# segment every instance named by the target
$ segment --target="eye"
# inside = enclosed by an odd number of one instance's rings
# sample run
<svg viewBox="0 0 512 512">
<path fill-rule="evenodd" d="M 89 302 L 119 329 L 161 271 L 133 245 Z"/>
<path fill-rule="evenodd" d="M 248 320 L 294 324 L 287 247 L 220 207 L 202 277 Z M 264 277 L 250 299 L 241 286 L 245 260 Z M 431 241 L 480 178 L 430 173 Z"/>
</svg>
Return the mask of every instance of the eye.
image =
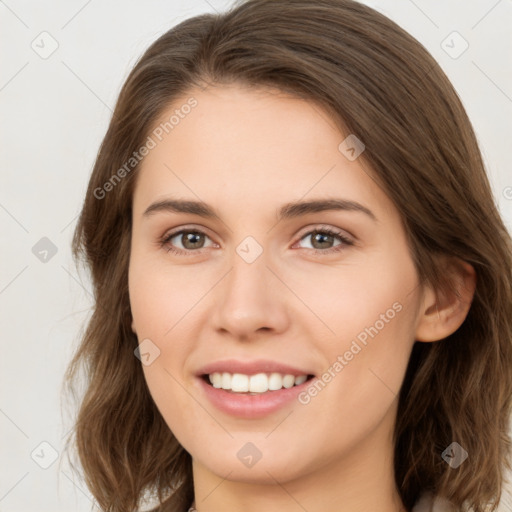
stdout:
<svg viewBox="0 0 512 512">
<path fill-rule="evenodd" d="M 160 242 L 162 247 L 166 247 L 167 251 L 173 253 L 187 255 L 192 252 L 200 253 L 205 246 L 205 240 L 210 238 L 203 232 L 196 229 L 182 229 L 182 230 L 164 235 L 163 239 Z M 216 246 L 212 242 L 212 246 Z"/>
<path fill-rule="evenodd" d="M 319 253 L 327 253 L 340 251 L 348 246 L 352 246 L 354 243 L 350 238 L 340 231 L 334 230 L 330 228 L 317 228 L 304 234 L 299 241 L 310 239 L 310 247 L 305 247 Z"/>
<path fill-rule="evenodd" d="M 203 231 L 196 229 L 183 229 L 167 234 L 160 240 L 160 245 L 165 248 L 169 252 L 180 255 L 191 255 L 201 253 L 203 248 L 212 247 L 218 247 Z M 319 227 L 305 233 L 300 239 L 298 243 L 309 238 L 311 241 L 308 247 L 302 247 L 322 254 L 341 251 L 348 246 L 354 245 L 353 241 L 341 231 L 334 230 L 331 228 Z M 211 242 L 209 245 L 204 245 L 207 240 Z"/>
</svg>

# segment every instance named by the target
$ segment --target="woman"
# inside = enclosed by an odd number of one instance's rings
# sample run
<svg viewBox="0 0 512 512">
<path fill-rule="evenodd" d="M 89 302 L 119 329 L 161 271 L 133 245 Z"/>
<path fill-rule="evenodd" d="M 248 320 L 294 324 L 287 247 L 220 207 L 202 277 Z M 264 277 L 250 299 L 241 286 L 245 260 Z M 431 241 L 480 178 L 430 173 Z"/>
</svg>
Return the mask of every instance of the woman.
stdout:
<svg viewBox="0 0 512 512">
<path fill-rule="evenodd" d="M 427 51 L 393 22 L 369 8 L 349 0 L 247 0 L 222 15 L 203 15 L 185 21 L 159 38 L 142 57 L 124 84 L 94 168 L 73 243 L 76 257 L 83 255 L 92 275 L 96 305 L 81 344 L 67 372 L 71 382 L 83 366 L 88 378 L 78 415 L 74 439 L 88 486 L 103 510 L 138 510 L 148 498 L 159 498 L 155 510 L 168 511 L 378 510 L 384 512 L 428 510 L 433 500 L 457 510 L 496 510 L 504 474 L 510 463 L 508 426 L 512 387 L 512 244 L 494 202 L 471 124 L 451 84 Z"/>
</svg>

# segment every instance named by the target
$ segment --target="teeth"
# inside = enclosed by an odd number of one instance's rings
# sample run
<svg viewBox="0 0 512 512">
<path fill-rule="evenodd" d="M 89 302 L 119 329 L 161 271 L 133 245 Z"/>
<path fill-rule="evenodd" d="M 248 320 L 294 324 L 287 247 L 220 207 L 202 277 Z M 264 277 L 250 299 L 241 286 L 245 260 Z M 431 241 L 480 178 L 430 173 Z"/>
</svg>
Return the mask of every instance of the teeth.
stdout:
<svg viewBox="0 0 512 512">
<path fill-rule="evenodd" d="M 249 382 L 248 387 L 249 387 L 248 391 L 253 392 L 263 392 L 268 390 L 268 379 L 267 375 L 263 373 L 258 373 L 260 374 L 251 375 L 247 382 Z M 234 390 L 236 388 L 231 388 Z"/>
<path fill-rule="evenodd" d="M 304 383 L 307 379 L 307 375 L 296 376 L 289 374 L 272 373 L 270 374 L 261 373 L 252 375 L 248 375 L 237 373 L 233 374 L 226 372 L 216 372 L 209 375 L 210 382 L 215 388 L 227 390 L 240 393 L 263 393 L 269 391 L 279 390 L 283 388 L 289 388 Z"/>
<path fill-rule="evenodd" d="M 307 376 L 305 375 L 301 375 L 303 376 L 296 377 L 295 380 L 295 385 L 299 385 L 303 383 L 307 380 Z"/>
<path fill-rule="evenodd" d="M 231 378 L 231 390 L 237 392 L 249 392 L 249 379 L 247 375 L 239 374 L 233 374 Z"/>
</svg>

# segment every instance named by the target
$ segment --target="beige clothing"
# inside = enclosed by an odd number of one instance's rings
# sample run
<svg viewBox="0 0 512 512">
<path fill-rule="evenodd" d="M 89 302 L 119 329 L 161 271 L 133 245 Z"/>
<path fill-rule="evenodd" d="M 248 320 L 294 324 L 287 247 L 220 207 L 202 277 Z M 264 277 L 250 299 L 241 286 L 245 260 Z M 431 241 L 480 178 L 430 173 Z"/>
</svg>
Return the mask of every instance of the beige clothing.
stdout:
<svg viewBox="0 0 512 512">
<path fill-rule="evenodd" d="M 456 512 L 455 508 L 450 502 L 446 500 L 441 498 L 437 498 L 433 499 L 432 493 L 424 493 L 415 505 L 412 510 L 412 512 Z"/>
</svg>

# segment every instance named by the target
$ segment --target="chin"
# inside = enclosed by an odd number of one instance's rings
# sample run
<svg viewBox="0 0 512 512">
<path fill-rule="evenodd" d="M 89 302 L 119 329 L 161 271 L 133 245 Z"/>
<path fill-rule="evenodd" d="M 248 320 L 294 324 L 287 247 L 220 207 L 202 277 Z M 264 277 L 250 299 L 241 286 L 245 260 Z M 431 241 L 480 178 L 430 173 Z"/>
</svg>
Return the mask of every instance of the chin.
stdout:
<svg viewBox="0 0 512 512">
<path fill-rule="evenodd" d="M 287 460 L 278 461 L 274 455 L 273 460 L 264 461 L 261 459 L 251 467 L 247 467 L 243 464 L 239 462 L 235 463 L 231 460 L 223 459 L 207 460 L 203 464 L 213 473 L 230 481 L 235 481 L 248 484 L 275 485 L 276 480 L 280 483 L 284 483 L 295 479 L 301 476 L 305 468 L 293 466 L 291 462 Z"/>
<path fill-rule="evenodd" d="M 275 485 L 276 480 L 280 483 L 292 481 L 320 468 L 327 461 L 314 460 L 314 453 L 320 453 L 310 445 L 304 450 L 304 438 L 293 440 L 288 438 L 288 446 L 284 451 L 282 440 L 274 444 L 269 439 L 260 441 L 255 438 L 246 435 L 244 439 L 229 439 L 225 444 L 215 443 L 216 449 L 205 452 L 199 453 L 204 447 L 197 447 L 191 453 L 195 463 L 205 467 L 210 472 L 216 474 L 219 478 L 246 483 L 266 485 L 268 484 Z M 198 453 L 198 457 L 193 454 Z M 252 438 L 254 442 L 249 441 Z"/>
</svg>

